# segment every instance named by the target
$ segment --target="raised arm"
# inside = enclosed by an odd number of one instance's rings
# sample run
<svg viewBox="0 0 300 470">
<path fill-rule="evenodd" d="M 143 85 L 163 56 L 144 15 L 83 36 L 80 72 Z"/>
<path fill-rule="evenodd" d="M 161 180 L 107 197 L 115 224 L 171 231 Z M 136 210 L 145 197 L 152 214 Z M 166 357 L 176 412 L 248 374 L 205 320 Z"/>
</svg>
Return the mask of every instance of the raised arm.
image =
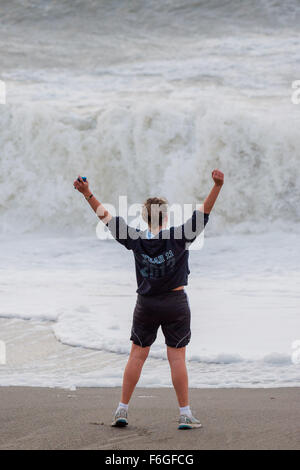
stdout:
<svg viewBox="0 0 300 470">
<path fill-rule="evenodd" d="M 85 198 L 88 202 L 91 207 L 97 215 L 101 221 L 105 224 L 107 224 L 112 218 L 111 214 L 106 210 L 104 206 L 100 203 L 92 193 L 89 188 L 89 184 L 88 181 L 84 181 L 80 176 L 77 177 L 79 178 L 75 180 L 73 184 L 75 189 L 76 189 L 81 193 L 83 194 Z"/>
<path fill-rule="evenodd" d="M 203 205 L 203 212 L 208 215 L 211 211 L 215 203 L 221 189 L 224 182 L 224 174 L 220 171 L 216 169 L 212 173 L 212 177 L 215 183 L 212 189 L 209 194 L 206 198 Z"/>
</svg>

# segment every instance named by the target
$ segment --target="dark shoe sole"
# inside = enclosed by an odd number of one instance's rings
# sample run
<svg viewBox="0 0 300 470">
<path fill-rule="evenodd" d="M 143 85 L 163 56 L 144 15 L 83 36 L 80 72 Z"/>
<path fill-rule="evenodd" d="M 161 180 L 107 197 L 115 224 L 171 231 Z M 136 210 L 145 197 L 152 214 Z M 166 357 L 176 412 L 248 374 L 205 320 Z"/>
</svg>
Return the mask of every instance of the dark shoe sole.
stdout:
<svg viewBox="0 0 300 470">
<path fill-rule="evenodd" d="M 112 425 L 114 427 L 124 427 L 128 425 L 128 421 L 124 419 L 120 418 L 119 419 L 115 421 Z"/>
<path fill-rule="evenodd" d="M 177 427 L 179 428 L 177 429 L 182 430 L 199 429 L 203 427 L 202 426 L 201 424 L 199 425 L 194 425 L 182 424 Z"/>
</svg>

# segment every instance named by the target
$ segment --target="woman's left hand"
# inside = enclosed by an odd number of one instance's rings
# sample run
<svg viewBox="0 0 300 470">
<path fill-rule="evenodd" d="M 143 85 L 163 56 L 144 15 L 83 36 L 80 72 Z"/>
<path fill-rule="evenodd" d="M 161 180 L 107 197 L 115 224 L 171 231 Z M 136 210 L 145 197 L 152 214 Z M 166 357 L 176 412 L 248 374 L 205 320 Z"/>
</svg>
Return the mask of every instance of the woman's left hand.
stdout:
<svg viewBox="0 0 300 470">
<path fill-rule="evenodd" d="M 89 184 L 87 180 L 85 182 L 80 175 L 74 182 L 73 185 L 75 189 L 76 189 L 84 195 L 90 193 Z"/>
</svg>

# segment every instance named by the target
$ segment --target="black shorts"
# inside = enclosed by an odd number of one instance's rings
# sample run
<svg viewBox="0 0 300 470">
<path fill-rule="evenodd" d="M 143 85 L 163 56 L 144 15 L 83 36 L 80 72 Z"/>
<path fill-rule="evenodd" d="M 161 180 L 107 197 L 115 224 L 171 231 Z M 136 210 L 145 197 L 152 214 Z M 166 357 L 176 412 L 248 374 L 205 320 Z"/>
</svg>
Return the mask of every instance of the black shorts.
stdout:
<svg viewBox="0 0 300 470">
<path fill-rule="evenodd" d="M 190 309 L 187 294 L 182 290 L 177 290 L 154 296 L 144 296 L 138 295 L 133 317 L 133 321 L 130 339 L 137 345 L 144 347 L 151 346 L 154 342 L 156 338 L 158 329 L 161 325 L 165 340 L 166 345 L 177 349 L 186 346 L 189 342 L 191 337 L 190 324 Z"/>
</svg>

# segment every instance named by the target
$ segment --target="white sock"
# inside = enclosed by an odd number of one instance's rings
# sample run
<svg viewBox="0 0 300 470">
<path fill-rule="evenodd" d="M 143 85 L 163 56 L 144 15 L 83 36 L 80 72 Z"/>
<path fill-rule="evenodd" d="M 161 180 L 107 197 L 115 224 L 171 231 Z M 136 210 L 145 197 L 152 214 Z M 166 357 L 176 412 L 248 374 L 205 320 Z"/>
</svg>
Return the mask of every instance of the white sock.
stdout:
<svg viewBox="0 0 300 470">
<path fill-rule="evenodd" d="M 120 402 L 118 408 L 119 410 L 121 408 L 126 410 L 127 412 L 128 410 L 128 404 L 123 404 L 125 403 Z"/>
<path fill-rule="evenodd" d="M 184 406 L 186 407 L 180 407 L 179 409 L 180 411 L 180 415 L 185 415 L 190 417 L 192 416 L 192 412 L 191 411 L 190 406 Z"/>
</svg>

